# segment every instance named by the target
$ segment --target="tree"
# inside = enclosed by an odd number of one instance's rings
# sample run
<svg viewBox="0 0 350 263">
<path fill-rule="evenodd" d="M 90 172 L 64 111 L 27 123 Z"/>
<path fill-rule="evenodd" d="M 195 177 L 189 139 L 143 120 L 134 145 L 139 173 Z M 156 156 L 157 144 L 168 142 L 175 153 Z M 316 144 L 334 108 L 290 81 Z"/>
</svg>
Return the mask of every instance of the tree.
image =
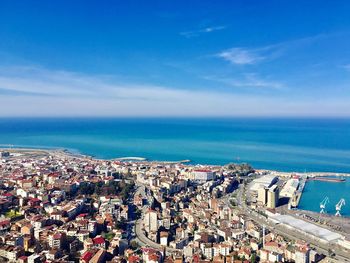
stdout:
<svg viewBox="0 0 350 263">
<path fill-rule="evenodd" d="M 136 208 L 135 215 L 136 219 L 137 219 L 141 218 L 142 212 L 139 208 Z"/>
<path fill-rule="evenodd" d="M 239 175 L 246 175 L 252 172 L 254 172 L 254 170 L 251 166 L 251 165 L 245 163 L 241 164 L 229 163 L 226 167 L 234 173 L 238 174 Z"/>
<path fill-rule="evenodd" d="M 133 182 L 129 184 L 127 184 L 123 181 L 121 181 L 119 185 L 119 186 L 122 190 L 121 191 L 121 195 L 123 200 L 126 200 L 129 196 L 133 190 L 135 185 Z"/>
<path fill-rule="evenodd" d="M 134 240 L 130 242 L 130 246 L 132 250 L 135 250 L 139 248 L 139 247 L 138 243 Z"/>
<path fill-rule="evenodd" d="M 83 195 L 90 195 L 94 193 L 95 188 L 93 184 L 86 182 L 82 182 L 79 187 L 79 193 Z"/>
<path fill-rule="evenodd" d="M 252 262 L 250 263 L 255 263 L 256 261 L 256 255 L 257 254 L 253 253 L 250 260 Z"/>
<path fill-rule="evenodd" d="M 115 228 L 119 229 L 126 230 L 127 226 L 127 223 L 125 218 L 123 217 L 122 216 L 120 221 L 119 219 L 115 224 Z"/>
</svg>

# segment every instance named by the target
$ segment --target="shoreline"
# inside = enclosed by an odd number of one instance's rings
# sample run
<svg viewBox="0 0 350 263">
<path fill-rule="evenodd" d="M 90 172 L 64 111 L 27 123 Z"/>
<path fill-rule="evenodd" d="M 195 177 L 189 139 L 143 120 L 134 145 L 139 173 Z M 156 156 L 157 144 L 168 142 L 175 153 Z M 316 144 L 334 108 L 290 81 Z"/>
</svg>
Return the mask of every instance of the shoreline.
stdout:
<svg viewBox="0 0 350 263">
<path fill-rule="evenodd" d="M 171 164 L 182 163 L 186 163 L 191 165 L 210 166 L 224 166 L 226 165 L 195 163 L 191 163 L 192 161 L 188 159 L 176 161 L 162 160 L 154 160 L 143 157 L 118 157 L 107 159 L 98 158 L 95 156 L 81 153 L 75 149 L 71 149 L 60 147 L 47 147 L 43 146 L 37 147 L 18 146 L 8 147 L 2 147 L 6 145 L 1 143 L 0 147 L 0 151 L 18 152 L 33 152 L 40 153 L 45 152 L 49 154 L 63 154 L 69 157 L 83 159 L 93 159 L 101 161 L 117 161 L 140 162 L 153 162 Z M 266 169 L 255 169 L 255 171 L 260 172 L 268 172 L 273 174 L 277 174 L 283 177 L 289 177 L 292 175 L 306 175 L 309 177 L 325 177 L 329 176 L 342 177 L 350 177 L 350 173 L 332 172 L 317 171 L 303 172 L 290 172 L 274 170 Z"/>
<path fill-rule="evenodd" d="M 70 158 L 84 160 L 88 161 L 89 160 L 105 162 L 121 161 L 122 162 L 148 163 L 165 164 L 179 164 L 183 162 L 179 161 L 163 161 L 149 160 L 145 158 L 141 157 L 123 157 L 115 158 L 107 160 L 105 159 L 101 159 L 91 156 L 82 154 L 76 151 L 72 151 L 68 149 L 60 148 L 34 148 L 24 147 L 2 148 L 0 146 L 0 151 L 8 151 L 11 153 L 16 153 L 19 155 L 13 155 L 8 158 L 41 158 L 50 155 L 55 157 L 64 158 Z M 294 175 L 311 177 L 309 176 L 317 176 L 322 177 L 333 176 L 346 177 L 350 176 L 350 173 L 342 173 L 320 172 L 307 172 L 303 173 L 299 172 L 282 172 L 273 170 L 261 169 L 254 170 L 262 174 L 266 173 L 270 173 L 280 177 L 284 177 L 286 179 L 290 178 Z M 298 213 L 313 215 L 319 215 L 317 211 L 301 209 L 298 204 L 294 211 Z M 323 217 L 333 220 L 338 220 L 336 216 L 327 212 Z M 347 213 L 346 215 L 342 215 L 343 218 L 348 220 L 350 217 Z M 211 167 L 222 167 L 224 166 L 218 165 L 211 165 Z M 299 197 L 299 201 L 301 200 L 302 192 Z M 194 166 L 197 164 L 188 164 Z M 182 160 L 185 161 L 190 161 L 188 160 Z M 350 223 L 349 228 L 350 230 Z"/>
</svg>

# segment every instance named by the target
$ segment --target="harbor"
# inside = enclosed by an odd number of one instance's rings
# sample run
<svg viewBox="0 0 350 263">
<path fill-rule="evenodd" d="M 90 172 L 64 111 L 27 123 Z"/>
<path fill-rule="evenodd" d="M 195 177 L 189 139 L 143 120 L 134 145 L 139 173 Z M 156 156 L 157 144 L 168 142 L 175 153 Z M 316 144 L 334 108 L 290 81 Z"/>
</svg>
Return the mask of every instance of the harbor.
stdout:
<svg viewBox="0 0 350 263">
<path fill-rule="evenodd" d="M 350 177 L 326 177 L 315 176 L 307 179 L 298 203 L 296 207 L 300 210 L 312 211 L 312 212 L 336 216 L 341 216 L 346 217 L 350 216 Z"/>
</svg>

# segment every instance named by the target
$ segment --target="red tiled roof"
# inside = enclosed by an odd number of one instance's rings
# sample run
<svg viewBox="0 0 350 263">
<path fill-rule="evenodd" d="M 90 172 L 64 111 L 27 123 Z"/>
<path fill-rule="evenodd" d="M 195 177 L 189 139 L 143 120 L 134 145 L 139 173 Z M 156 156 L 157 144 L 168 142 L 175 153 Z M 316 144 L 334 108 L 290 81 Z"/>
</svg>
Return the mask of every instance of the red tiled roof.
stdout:
<svg viewBox="0 0 350 263">
<path fill-rule="evenodd" d="M 93 253 L 89 251 L 86 251 L 86 253 L 85 251 L 81 257 L 81 260 L 83 260 L 87 262 L 93 257 Z"/>
<path fill-rule="evenodd" d="M 59 239 L 63 236 L 59 233 L 57 233 L 53 235 L 53 238 L 55 239 Z"/>
<path fill-rule="evenodd" d="M 104 244 L 105 242 L 104 238 L 102 237 L 97 237 L 93 239 L 93 243 L 99 245 L 100 244 Z"/>
<path fill-rule="evenodd" d="M 193 256 L 193 262 L 199 262 L 199 256 L 197 254 Z"/>
<path fill-rule="evenodd" d="M 10 220 L 4 220 L 0 222 L 0 226 L 4 226 L 10 224 Z"/>
<path fill-rule="evenodd" d="M 136 262 L 134 263 L 140 262 L 140 258 L 138 256 L 132 255 L 130 257 L 129 255 L 128 262 L 132 263 Z"/>
<path fill-rule="evenodd" d="M 267 242 L 266 241 L 265 246 L 268 246 L 279 247 L 278 243 L 277 243 L 273 241 L 269 242 Z"/>
<path fill-rule="evenodd" d="M 150 260 L 157 261 L 158 261 L 159 257 L 158 255 L 154 253 L 154 254 L 149 255 L 148 259 Z"/>
</svg>

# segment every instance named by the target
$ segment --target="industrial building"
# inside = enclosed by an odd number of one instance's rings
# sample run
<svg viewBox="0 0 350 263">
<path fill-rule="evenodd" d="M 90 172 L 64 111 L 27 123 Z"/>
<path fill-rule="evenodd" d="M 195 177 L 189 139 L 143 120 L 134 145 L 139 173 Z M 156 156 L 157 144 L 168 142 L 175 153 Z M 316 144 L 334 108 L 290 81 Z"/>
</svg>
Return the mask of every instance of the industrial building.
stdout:
<svg viewBox="0 0 350 263">
<path fill-rule="evenodd" d="M 280 196 L 283 197 L 292 198 L 295 193 L 297 190 L 299 186 L 299 179 L 298 179 L 293 178 L 288 180 L 282 189 L 280 193 Z"/>
<path fill-rule="evenodd" d="M 258 196 L 257 200 L 258 204 L 266 206 L 268 208 L 275 208 L 278 206 L 279 194 L 279 190 L 277 185 L 273 185 L 270 187 L 260 187 L 258 190 Z"/>
<path fill-rule="evenodd" d="M 312 238 L 324 243 L 339 243 L 339 241 L 346 240 L 344 236 L 340 234 L 327 229 L 308 222 L 289 215 L 273 214 L 269 214 L 269 218 L 275 222 L 275 223 L 282 224 L 294 231 L 297 231 L 303 234 L 308 235 Z"/>
<path fill-rule="evenodd" d="M 266 204 L 267 208 L 276 208 L 278 206 L 279 196 L 279 189 L 277 185 L 272 185 L 272 186 L 268 188 L 267 195 L 267 200 Z"/>
<path fill-rule="evenodd" d="M 261 187 L 268 188 L 278 182 L 278 177 L 272 174 L 268 174 L 254 180 L 251 185 L 250 190 L 253 191 L 257 192 Z"/>
<path fill-rule="evenodd" d="M 254 194 L 257 198 L 256 200 L 258 204 L 265 206 L 269 208 L 276 208 L 278 204 L 279 196 L 279 189 L 277 185 L 276 184 L 278 181 L 278 177 L 272 174 L 269 174 L 256 179 L 251 183 L 250 190 L 251 191 L 253 196 Z"/>
</svg>

